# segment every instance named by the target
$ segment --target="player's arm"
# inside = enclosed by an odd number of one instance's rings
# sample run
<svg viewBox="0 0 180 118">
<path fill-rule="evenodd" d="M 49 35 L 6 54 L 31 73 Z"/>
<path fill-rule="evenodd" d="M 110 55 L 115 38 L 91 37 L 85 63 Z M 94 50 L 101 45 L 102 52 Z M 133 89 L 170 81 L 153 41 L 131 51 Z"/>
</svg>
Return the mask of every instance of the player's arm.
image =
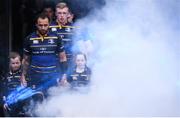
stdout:
<svg viewBox="0 0 180 118">
<path fill-rule="evenodd" d="M 30 34 L 29 36 L 27 36 L 23 43 L 23 53 L 22 68 L 21 83 L 23 86 L 27 86 L 27 83 L 25 78 L 27 74 L 29 63 L 30 65 L 30 57 L 31 53 L 30 42 L 29 41 L 31 40 L 29 40 L 31 36 Z"/>
<path fill-rule="evenodd" d="M 61 67 L 62 75 L 61 79 L 58 80 L 58 82 L 61 86 L 65 86 L 67 82 L 66 79 L 67 79 L 67 75 L 66 74 L 68 66 L 67 61 L 66 55 L 64 51 L 62 52 L 60 52 L 59 55 L 59 60 Z"/>
<path fill-rule="evenodd" d="M 24 54 L 23 56 L 22 65 L 22 74 L 26 75 L 27 73 L 28 68 L 30 60 L 30 57 L 28 55 Z"/>
<path fill-rule="evenodd" d="M 59 55 L 59 60 L 61 64 L 61 69 L 63 74 L 65 74 L 67 70 L 68 66 L 67 62 L 67 58 L 65 52 L 63 51 L 64 52 L 60 52 Z"/>
<path fill-rule="evenodd" d="M 30 57 L 28 55 L 24 54 L 23 56 L 22 65 L 22 70 L 21 81 L 22 85 L 26 86 L 27 84 L 26 79 L 25 78 L 27 74 L 28 68 L 30 61 Z"/>
<path fill-rule="evenodd" d="M 66 54 L 64 50 L 64 45 L 63 45 L 61 37 L 57 36 L 58 38 L 58 50 L 59 54 L 58 52 L 59 56 L 59 60 L 61 67 L 62 74 L 65 74 L 67 70 L 67 65 L 68 67 L 67 63 L 67 59 Z"/>
<path fill-rule="evenodd" d="M 65 52 L 63 51 L 64 52 L 60 52 L 59 55 L 59 59 L 61 63 L 63 62 L 67 62 L 67 60 Z"/>
</svg>

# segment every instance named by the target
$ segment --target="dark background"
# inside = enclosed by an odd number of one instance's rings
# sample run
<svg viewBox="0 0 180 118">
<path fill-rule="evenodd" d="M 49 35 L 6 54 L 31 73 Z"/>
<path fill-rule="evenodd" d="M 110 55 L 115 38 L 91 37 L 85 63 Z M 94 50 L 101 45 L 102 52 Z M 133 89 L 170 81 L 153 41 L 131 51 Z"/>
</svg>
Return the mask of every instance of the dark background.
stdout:
<svg viewBox="0 0 180 118">
<path fill-rule="evenodd" d="M 102 8 L 102 6 L 106 4 L 104 0 L 0 0 L 0 66 L 1 70 L 7 70 L 8 64 L 8 58 L 7 58 L 10 51 L 16 51 L 20 53 L 22 56 L 23 40 L 23 39 L 35 29 L 34 26 L 34 19 L 36 15 L 42 12 L 43 7 L 47 5 L 47 4 L 52 6 L 55 7 L 55 4 L 62 1 L 62 2 L 66 2 L 69 6 L 72 12 L 75 16 L 75 20 L 80 19 L 88 15 L 93 10 Z"/>
<path fill-rule="evenodd" d="M 75 20 L 80 19 L 88 15 L 93 10 L 102 8 L 102 6 L 106 4 L 104 0 L 55 0 L 0 0 L 0 81 L 2 80 L 2 74 L 8 70 L 8 56 L 10 51 L 15 51 L 19 52 L 22 57 L 23 43 L 23 39 L 29 34 L 33 31 L 35 30 L 34 25 L 34 20 L 36 15 L 42 12 L 43 7 L 50 4 L 50 5 L 54 7 L 56 3 L 60 2 L 61 1 L 66 2 L 69 6 L 72 12 L 75 16 Z M 0 89 L 0 116 L 3 116 L 2 105 L 2 99 L 1 90 L 3 89 Z M 1 87 L 2 82 L 0 82 L 0 87 Z"/>
</svg>

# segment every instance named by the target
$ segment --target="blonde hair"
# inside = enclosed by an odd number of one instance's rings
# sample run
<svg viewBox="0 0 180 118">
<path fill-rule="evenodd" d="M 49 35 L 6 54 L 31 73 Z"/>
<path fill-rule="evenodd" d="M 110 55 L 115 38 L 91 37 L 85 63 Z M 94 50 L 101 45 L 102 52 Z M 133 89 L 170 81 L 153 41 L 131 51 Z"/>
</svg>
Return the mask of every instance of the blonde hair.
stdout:
<svg viewBox="0 0 180 118">
<path fill-rule="evenodd" d="M 68 8 L 67 4 L 63 2 L 59 2 L 56 6 L 56 8 L 58 8 L 62 9 L 66 7 Z"/>
</svg>

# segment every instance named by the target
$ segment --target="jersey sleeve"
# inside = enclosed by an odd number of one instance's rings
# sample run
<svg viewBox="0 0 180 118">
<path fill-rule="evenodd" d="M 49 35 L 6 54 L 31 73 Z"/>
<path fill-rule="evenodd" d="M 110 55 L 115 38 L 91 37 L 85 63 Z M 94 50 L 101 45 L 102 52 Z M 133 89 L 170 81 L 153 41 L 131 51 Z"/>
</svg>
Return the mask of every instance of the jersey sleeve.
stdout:
<svg viewBox="0 0 180 118">
<path fill-rule="evenodd" d="M 24 39 L 23 46 L 23 53 L 29 55 L 31 53 L 30 42 L 30 36 L 28 36 Z"/>
<path fill-rule="evenodd" d="M 59 38 L 61 37 L 57 35 L 58 39 L 57 38 L 58 42 L 57 40 L 58 44 L 58 52 L 63 52 L 64 50 L 64 46 L 61 38 Z"/>
</svg>

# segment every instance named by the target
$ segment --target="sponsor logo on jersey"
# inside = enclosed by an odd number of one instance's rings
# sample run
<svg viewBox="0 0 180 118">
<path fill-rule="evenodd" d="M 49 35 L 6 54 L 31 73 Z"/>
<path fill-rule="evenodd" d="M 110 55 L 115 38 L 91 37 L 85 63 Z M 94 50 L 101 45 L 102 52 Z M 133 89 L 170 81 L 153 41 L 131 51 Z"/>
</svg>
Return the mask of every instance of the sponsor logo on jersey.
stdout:
<svg viewBox="0 0 180 118">
<path fill-rule="evenodd" d="M 41 51 L 45 51 L 47 49 L 45 48 L 40 48 Z"/>
<path fill-rule="evenodd" d="M 53 28 L 50 30 L 54 31 L 57 31 L 57 28 Z"/>
<path fill-rule="evenodd" d="M 70 32 L 71 30 L 71 28 L 65 28 L 66 33 L 67 32 Z"/>
<path fill-rule="evenodd" d="M 65 38 L 64 37 L 64 35 L 60 35 L 61 39 Z"/>
<path fill-rule="evenodd" d="M 33 44 L 38 44 L 40 42 L 37 40 L 33 40 Z"/>
</svg>

